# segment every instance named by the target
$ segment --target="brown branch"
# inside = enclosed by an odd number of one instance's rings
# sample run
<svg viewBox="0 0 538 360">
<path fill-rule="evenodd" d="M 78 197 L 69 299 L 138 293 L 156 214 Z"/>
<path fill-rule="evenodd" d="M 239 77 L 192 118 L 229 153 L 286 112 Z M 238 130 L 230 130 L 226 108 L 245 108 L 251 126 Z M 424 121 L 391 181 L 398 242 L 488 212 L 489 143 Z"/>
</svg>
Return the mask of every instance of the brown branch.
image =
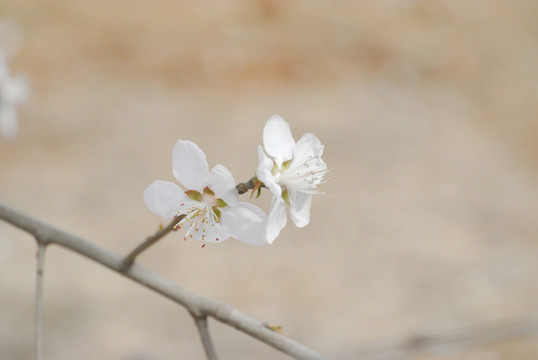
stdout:
<svg viewBox="0 0 538 360">
<path fill-rule="evenodd" d="M 259 192 L 262 187 L 266 188 L 266 187 L 263 182 L 262 182 L 255 176 L 246 182 L 240 183 L 237 184 L 235 188 L 239 195 L 243 194 L 249 191 L 250 190 L 254 191 L 252 192 L 258 191 L 258 195 L 256 196 L 259 196 Z M 251 196 L 252 198 L 252 193 Z"/>
<path fill-rule="evenodd" d="M 251 178 L 249 181 L 237 184 L 236 187 L 238 194 L 243 194 L 250 190 L 254 189 L 255 184 L 254 179 L 255 178 Z"/>
<path fill-rule="evenodd" d="M 295 341 L 265 327 L 263 323 L 244 314 L 229 305 L 195 294 L 156 274 L 135 263 L 128 271 L 122 272 L 123 258 L 88 241 L 58 229 L 0 203 L 0 218 L 40 239 L 45 244 L 55 244 L 75 252 L 96 262 L 124 276 L 181 305 L 197 316 L 210 316 L 247 334 L 299 360 L 326 360 L 326 358 L 318 353 Z"/>
</svg>

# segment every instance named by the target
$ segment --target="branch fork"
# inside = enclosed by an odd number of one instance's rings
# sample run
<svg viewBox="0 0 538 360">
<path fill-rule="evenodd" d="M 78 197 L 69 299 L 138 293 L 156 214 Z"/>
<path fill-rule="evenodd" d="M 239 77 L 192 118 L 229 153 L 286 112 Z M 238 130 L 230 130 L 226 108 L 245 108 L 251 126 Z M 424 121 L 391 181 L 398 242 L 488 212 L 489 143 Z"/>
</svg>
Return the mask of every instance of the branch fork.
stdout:
<svg viewBox="0 0 538 360">
<path fill-rule="evenodd" d="M 132 258 L 131 264 L 124 271 L 126 258 L 113 253 L 88 241 L 44 223 L 32 217 L 0 203 L 0 219 L 5 221 L 35 236 L 39 236 L 41 243 L 48 244 L 55 244 L 79 254 L 104 266 L 163 296 L 187 309 L 193 316 L 201 337 L 205 338 L 204 348 L 207 353 L 214 350 L 210 338 L 205 334 L 207 330 L 207 317 L 211 317 L 240 331 L 299 360 L 328 360 L 324 356 L 297 342 L 265 327 L 263 323 L 244 314 L 231 306 L 193 293 L 133 262 L 141 251 L 137 251 L 135 255 L 129 254 L 127 258 Z M 159 231 L 145 241 L 144 249 L 148 247 L 173 229 L 172 223 L 165 228 Z"/>
</svg>

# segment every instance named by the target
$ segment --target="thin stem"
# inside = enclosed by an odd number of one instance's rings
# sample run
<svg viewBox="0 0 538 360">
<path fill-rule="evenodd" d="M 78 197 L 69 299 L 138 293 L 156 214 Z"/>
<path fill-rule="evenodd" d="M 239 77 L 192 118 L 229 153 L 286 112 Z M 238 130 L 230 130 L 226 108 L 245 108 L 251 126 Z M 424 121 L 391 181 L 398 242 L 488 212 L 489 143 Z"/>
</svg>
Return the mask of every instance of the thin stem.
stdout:
<svg viewBox="0 0 538 360">
<path fill-rule="evenodd" d="M 197 315 L 191 312 L 191 314 L 193 317 L 199 333 L 204 349 L 206 356 L 208 360 L 218 360 L 218 358 L 210 336 L 207 321 L 207 315 Z"/>
<path fill-rule="evenodd" d="M 128 270 L 132 266 L 134 262 L 136 257 L 141 253 L 154 244 L 163 237 L 170 232 L 175 229 L 176 225 L 184 219 L 186 215 L 183 214 L 176 217 L 165 227 L 161 229 L 154 234 L 146 238 L 146 240 L 129 253 L 124 259 L 121 266 L 121 271 L 124 272 Z"/>
<path fill-rule="evenodd" d="M 38 240 L 37 256 L 36 267 L 36 292 L 35 325 L 35 360 L 42 360 L 43 358 L 42 354 L 43 332 L 43 275 L 44 259 L 46 243 Z"/>
</svg>

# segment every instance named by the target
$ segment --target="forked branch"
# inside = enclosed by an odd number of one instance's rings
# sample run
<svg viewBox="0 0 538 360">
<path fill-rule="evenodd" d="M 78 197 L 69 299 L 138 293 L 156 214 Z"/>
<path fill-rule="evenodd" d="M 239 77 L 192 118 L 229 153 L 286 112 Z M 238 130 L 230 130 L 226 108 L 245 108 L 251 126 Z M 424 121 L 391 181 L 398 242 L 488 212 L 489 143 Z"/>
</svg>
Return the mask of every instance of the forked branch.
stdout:
<svg viewBox="0 0 538 360">
<path fill-rule="evenodd" d="M 173 283 L 135 263 L 126 271 L 122 271 L 123 259 L 120 255 L 115 254 L 81 238 L 58 229 L 0 203 L 0 218 L 9 223 L 31 234 L 43 244 L 55 244 L 80 254 L 140 284 L 185 307 L 189 312 L 204 320 L 208 316 L 233 327 L 297 359 L 304 360 L 321 360 L 326 358 L 313 350 L 268 328 L 262 323 L 242 313 L 229 305 L 195 294 Z"/>
<path fill-rule="evenodd" d="M 206 356 L 208 360 L 217 360 L 218 358 L 213 344 L 210 335 L 207 322 L 207 316 L 203 315 L 202 316 L 195 314 L 191 313 L 197 327 L 204 349 Z"/>
</svg>

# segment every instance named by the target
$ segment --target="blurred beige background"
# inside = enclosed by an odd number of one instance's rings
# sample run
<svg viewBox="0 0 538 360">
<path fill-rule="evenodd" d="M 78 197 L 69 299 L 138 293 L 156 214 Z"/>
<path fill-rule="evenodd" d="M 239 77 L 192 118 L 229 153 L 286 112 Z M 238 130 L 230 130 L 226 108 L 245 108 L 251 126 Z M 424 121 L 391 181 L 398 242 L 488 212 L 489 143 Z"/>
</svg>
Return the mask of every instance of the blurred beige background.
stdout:
<svg viewBox="0 0 538 360">
<path fill-rule="evenodd" d="M 232 240 L 202 249 L 198 241 L 183 242 L 180 234 L 171 234 L 138 259 L 144 265 L 194 292 L 226 302 L 258 319 L 283 326 L 284 333 L 334 359 L 354 359 L 354 351 L 367 342 L 476 324 L 494 324 L 538 317 L 538 148 L 536 140 L 538 127 L 538 1 L 208 1 L 36 1 L 0 0 L 0 16 L 17 22 L 24 37 L 11 62 L 13 73 L 26 75 L 32 85 L 32 98 L 20 109 L 20 132 L 15 141 L 0 140 L 0 201 L 119 253 L 126 253 L 159 226 L 160 219 L 145 209 L 141 192 L 155 179 L 171 180 L 171 149 L 178 139 L 194 140 L 206 153 L 210 164 L 223 163 L 240 182 L 254 174 L 264 121 L 276 113 L 287 119 L 297 140 L 305 132 L 314 132 L 326 146 L 324 158 L 331 169 L 328 194 L 314 198 L 311 224 L 302 230 L 289 225 L 271 247 L 255 248 Z M 47 253 L 45 275 L 45 359 L 117 359 L 126 360 L 203 359 L 203 352 L 190 317 L 182 308 L 76 255 L 52 246 Z M 0 222 L 0 359 L 29 359 L 33 353 L 34 241 L 26 235 Z M 450 353 L 421 355 L 412 359 L 537 359 L 538 339 L 530 337 Z M 222 359 L 285 359 L 289 358 L 237 332 L 211 321 L 214 339 Z M 266 191 L 257 203 L 266 208 L 269 195 Z"/>
</svg>

